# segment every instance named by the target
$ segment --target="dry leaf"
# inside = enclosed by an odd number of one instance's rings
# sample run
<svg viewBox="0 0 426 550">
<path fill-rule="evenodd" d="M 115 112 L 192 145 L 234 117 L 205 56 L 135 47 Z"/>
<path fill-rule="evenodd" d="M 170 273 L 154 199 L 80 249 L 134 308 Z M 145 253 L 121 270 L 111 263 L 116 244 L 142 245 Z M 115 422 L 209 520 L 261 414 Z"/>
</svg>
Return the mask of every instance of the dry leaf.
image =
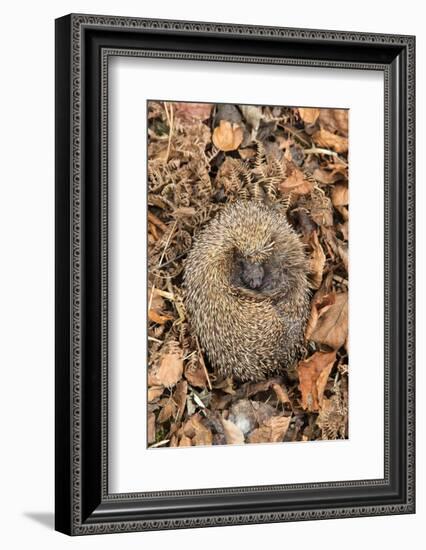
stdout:
<svg viewBox="0 0 426 550">
<path fill-rule="evenodd" d="M 325 353 L 321 352 L 316 352 L 305 361 L 298 362 L 297 370 L 299 377 L 299 386 L 302 396 L 302 405 L 303 409 L 311 411 L 318 411 L 321 406 L 324 391 L 327 380 L 336 358 L 336 352 Z"/>
<path fill-rule="evenodd" d="M 289 427 L 291 421 L 291 417 L 285 417 L 273 416 L 266 421 L 260 428 L 256 429 L 248 436 L 248 441 L 250 443 L 282 442 Z"/>
<path fill-rule="evenodd" d="M 214 389 L 220 389 L 227 394 L 232 395 L 236 393 L 233 387 L 234 381 L 232 377 L 228 377 L 226 378 L 221 380 L 214 383 L 213 386 Z"/>
<path fill-rule="evenodd" d="M 313 332 L 317 324 L 319 319 L 335 302 L 336 296 L 336 292 L 325 293 L 321 287 L 314 296 L 311 303 L 311 310 L 309 318 L 307 322 L 305 333 L 305 339 L 310 340 Z"/>
<path fill-rule="evenodd" d="M 148 210 L 148 219 L 152 224 L 156 226 L 164 232 L 168 231 L 167 230 L 167 225 L 163 222 L 150 210 Z"/>
<path fill-rule="evenodd" d="M 173 103 L 175 114 L 178 118 L 188 122 L 195 121 L 203 121 L 209 118 L 212 110 L 213 104 L 209 103 L 188 103 L 176 102 Z"/>
<path fill-rule="evenodd" d="M 181 379 L 183 372 L 183 354 L 181 348 L 174 342 L 169 347 L 169 351 L 163 355 L 160 360 L 160 364 L 156 376 L 160 384 L 167 387 L 173 386 Z"/>
<path fill-rule="evenodd" d="M 320 200 L 314 202 L 311 207 L 310 216 L 315 223 L 320 226 L 330 227 L 333 226 L 333 216 L 331 200 L 327 196 L 323 195 Z"/>
<path fill-rule="evenodd" d="M 347 241 L 348 239 L 348 237 L 349 225 L 347 221 L 342 224 L 337 224 L 337 228 L 339 232 L 340 231 L 342 235 L 344 240 Z"/>
<path fill-rule="evenodd" d="M 183 447 L 192 446 L 192 439 L 185 435 L 181 435 L 183 436 L 181 437 L 178 445 L 179 447 Z"/>
<path fill-rule="evenodd" d="M 164 390 L 164 387 L 162 386 L 154 386 L 148 388 L 148 402 L 151 402 L 158 397 L 161 396 Z"/>
<path fill-rule="evenodd" d="M 348 109 L 321 109 L 319 120 L 321 127 L 333 133 L 337 132 L 341 135 L 348 137 Z"/>
<path fill-rule="evenodd" d="M 317 232 L 313 232 L 310 243 L 312 251 L 309 263 L 310 280 L 312 288 L 319 288 L 322 282 L 324 268 L 326 261 L 326 257 L 323 250 L 318 238 Z"/>
<path fill-rule="evenodd" d="M 173 319 L 173 316 L 166 314 L 163 315 L 158 313 L 156 310 L 151 308 L 148 312 L 148 316 L 149 320 L 155 323 L 160 324 L 164 324 L 168 321 Z"/>
<path fill-rule="evenodd" d="M 184 429 L 184 434 L 191 438 L 194 445 L 198 446 L 203 445 L 212 445 L 213 437 L 210 429 L 203 424 L 199 414 L 197 413 L 191 417 L 185 424 Z"/>
<path fill-rule="evenodd" d="M 243 140 L 243 130 L 238 124 L 232 123 L 226 120 L 221 120 L 219 126 L 214 129 L 213 135 L 212 139 L 214 144 L 219 150 L 224 151 L 232 151 L 237 149 L 241 144 Z"/>
<path fill-rule="evenodd" d="M 155 287 L 153 291 L 151 287 L 148 291 L 148 302 L 150 305 L 148 312 L 148 318 L 153 322 L 159 324 L 164 324 L 168 321 L 173 319 L 173 316 L 168 313 L 164 313 L 163 309 L 165 306 L 164 301 L 161 295 Z"/>
<path fill-rule="evenodd" d="M 290 403 L 290 400 L 286 389 L 281 385 L 277 384 L 273 384 L 272 387 L 277 397 L 278 401 L 284 404 L 286 403 Z"/>
<path fill-rule="evenodd" d="M 194 364 L 188 363 L 185 368 L 185 377 L 188 381 L 190 385 L 196 387 L 203 388 L 207 386 L 207 379 L 205 370 L 199 361 Z"/>
<path fill-rule="evenodd" d="M 165 399 L 161 409 L 158 416 L 158 421 L 159 423 L 163 423 L 167 421 L 173 416 L 176 414 L 177 406 L 173 399 L 169 397 Z"/>
<path fill-rule="evenodd" d="M 326 345 L 335 350 L 339 349 L 346 341 L 348 333 L 348 293 L 344 292 L 336 294 L 335 299 L 335 303 L 319 318 L 311 335 L 310 339 L 320 344 Z"/>
<path fill-rule="evenodd" d="M 304 123 L 310 125 L 315 123 L 318 118 L 320 114 L 320 109 L 316 108 L 298 108 L 298 111 L 300 116 Z"/>
<path fill-rule="evenodd" d="M 346 271 L 348 271 L 348 260 L 349 262 L 348 254 L 348 247 L 347 243 L 344 243 L 338 242 L 338 246 L 337 246 L 340 258 L 341 258 Z"/>
<path fill-rule="evenodd" d="M 343 180 L 347 180 L 347 169 L 344 165 L 340 165 L 332 170 L 327 170 L 319 168 L 316 168 L 313 173 L 313 177 L 319 182 L 323 184 L 333 184 L 339 181 Z"/>
<path fill-rule="evenodd" d="M 148 444 L 155 442 L 155 415 L 152 411 L 148 414 L 147 429 L 147 434 Z"/>
<path fill-rule="evenodd" d="M 332 133 L 324 129 L 321 129 L 314 133 L 313 138 L 316 145 L 320 147 L 330 149 L 337 153 L 346 153 L 348 150 L 348 138 L 344 137 Z"/>
<path fill-rule="evenodd" d="M 177 407 L 176 417 L 176 421 L 180 420 L 184 412 L 186 403 L 188 385 L 186 380 L 181 380 L 176 386 L 176 388 L 173 394 L 173 399 Z"/>
<path fill-rule="evenodd" d="M 252 401 L 251 403 L 255 412 L 255 417 L 258 424 L 260 426 L 267 422 L 270 418 L 276 414 L 276 408 L 269 404 L 270 403 L 265 403 L 261 401 Z"/>
<path fill-rule="evenodd" d="M 193 207 L 188 207 L 182 206 L 173 210 L 173 214 L 172 212 L 174 218 L 183 218 L 187 217 L 191 218 L 193 216 L 197 213 L 196 209 Z"/>
<path fill-rule="evenodd" d="M 333 205 L 337 207 L 338 206 L 345 206 L 349 204 L 349 197 L 348 188 L 347 184 L 343 183 L 338 183 L 334 185 L 331 196 Z"/>
<path fill-rule="evenodd" d="M 240 428 L 235 424 L 229 420 L 223 419 L 222 418 L 222 422 L 224 430 L 226 441 L 227 444 L 244 444 L 244 434 Z"/>
<path fill-rule="evenodd" d="M 284 193 L 289 193 L 291 192 L 297 195 L 303 195 L 307 194 L 311 192 L 313 188 L 313 183 L 305 178 L 303 172 L 297 168 L 293 168 L 291 173 L 284 181 L 279 184 L 279 189 Z"/>
<path fill-rule="evenodd" d="M 256 152 L 254 149 L 250 148 L 246 148 L 242 149 L 239 149 L 239 154 L 242 160 L 248 160 L 253 158 L 256 156 Z"/>
</svg>

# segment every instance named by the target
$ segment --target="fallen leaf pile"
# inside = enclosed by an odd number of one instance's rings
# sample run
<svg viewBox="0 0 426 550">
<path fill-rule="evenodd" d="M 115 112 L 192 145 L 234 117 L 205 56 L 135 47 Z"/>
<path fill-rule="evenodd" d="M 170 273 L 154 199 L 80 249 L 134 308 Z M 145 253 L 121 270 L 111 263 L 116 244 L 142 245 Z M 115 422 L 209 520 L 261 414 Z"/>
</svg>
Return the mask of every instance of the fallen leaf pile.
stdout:
<svg viewBox="0 0 426 550">
<path fill-rule="evenodd" d="M 202 445 L 233 445 L 348 438 L 348 238 L 349 230 L 348 151 L 348 111 L 335 109 L 274 107 L 150 101 L 148 105 L 148 353 L 147 438 L 149 447 L 180 447 Z M 185 259 L 195 235 L 225 204 L 239 199 L 259 199 L 269 204 L 280 203 L 286 207 L 288 219 L 306 246 L 311 294 L 311 309 L 305 333 L 305 352 L 296 365 L 268 380 L 241 384 L 229 378 L 218 379 L 189 324 L 183 301 L 182 276 Z"/>
</svg>

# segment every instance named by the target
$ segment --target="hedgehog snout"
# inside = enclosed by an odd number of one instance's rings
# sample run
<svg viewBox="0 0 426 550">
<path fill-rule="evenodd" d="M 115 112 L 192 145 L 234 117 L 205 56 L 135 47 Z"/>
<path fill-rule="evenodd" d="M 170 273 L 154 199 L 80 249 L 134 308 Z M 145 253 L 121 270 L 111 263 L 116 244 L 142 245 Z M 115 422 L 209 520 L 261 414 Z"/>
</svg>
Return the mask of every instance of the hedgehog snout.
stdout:
<svg viewBox="0 0 426 550">
<path fill-rule="evenodd" d="M 241 278 L 244 284 L 253 290 L 259 289 L 262 285 L 264 276 L 264 268 L 262 264 L 258 262 L 251 262 L 244 259 L 241 266 L 242 269 L 241 274 Z"/>
</svg>

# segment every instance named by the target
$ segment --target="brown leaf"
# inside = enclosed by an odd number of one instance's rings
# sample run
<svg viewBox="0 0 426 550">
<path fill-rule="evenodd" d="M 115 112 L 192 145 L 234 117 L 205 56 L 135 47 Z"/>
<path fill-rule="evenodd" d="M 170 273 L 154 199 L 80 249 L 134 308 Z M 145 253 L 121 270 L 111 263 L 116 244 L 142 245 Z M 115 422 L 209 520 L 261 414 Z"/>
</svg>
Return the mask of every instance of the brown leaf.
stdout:
<svg viewBox="0 0 426 550">
<path fill-rule="evenodd" d="M 203 121 L 209 118 L 212 110 L 213 104 L 209 103 L 195 103 L 175 102 L 173 105 L 177 117 L 188 122 L 195 121 Z"/>
<path fill-rule="evenodd" d="M 242 149 L 239 149 L 239 154 L 242 160 L 248 160 L 253 158 L 256 156 L 256 152 L 254 149 L 250 148 L 246 148 Z"/>
<path fill-rule="evenodd" d="M 162 386 L 154 386 L 148 388 L 148 402 L 151 402 L 158 397 L 161 396 L 164 390 L 164 387 Z"/>
<path fill-rule="evenodd" d="M 345 171 L 346 171 L 346 167 L 344 165 L 340 165 L 342 168 L 330 170 L 326 170 L 321 168 L 316 168 L 313 173 L 313 177 L 318 181 L 323 184 L 333 184 L 337 182 L 337 181 L 346 180 L 347 178 Z M 342 173 L 342 169 L 344 170 Z"/>
<path fill-rule="evenodd" d="M 324 268 L 326 261 L 326 257 L 323 250 L 318 238 L 317 232 L 313 232 L 311 238 L 310 244 L 312 251 L 309 263 L 310 279 L 312 288 L 319 288 L 321 284 L 323 275 Z"/>
<path fill-rule="evenodd" d="M 150 210 L 148 210 L 148 219 L 152 224 L 156 226 L 164 232 L 168 231 L 167 230 L 167 225 L 163 222 Z"/>
<path fill-rule="evenodd" d="M 290 400 L 287 391 L 282 385 L 276 383 L 272 385 L 272 387 L 277 397 L 278 401 L 284 404 L 286 403 L 290 403 Z"/>
<path fill-rule="evenodd" d="M 349 221 L 349 213 L 348 209 L 344 206 L 340 206 L 342 207 L 336 207 L 336 210 L 338 210 L 342 216 L 345 222 Z"/>
<path fill-rule="evenodd" d="M 313 137 L 314 141 L 317 146 L 329 149 L 337 153 L 346 153 L 348 150 L 348 138 L 344 137 L 332 133 L 324 129 L 321 129 L 314 133 Z"/>
<path fill-rule="evenodd" d="M 176 421 L 180 420 L 184 412 L 186 403 L 188 385 L 186 380 L 181 380 L 176 386 L 176 388 L 173 394 L 173 399 L 177 407 L 176 417 Z"/>
<path fill-rule="evenodd" d="M 148 379 L 147 384 L 148 382 L 148 387 L 161 385 L 159 380 L 157 376 L 157 373 L 158 369 L 154 368 L 149 368 L 148 371 Z"/>
<path fill-rule="evenodd" d="M 195 413 L 185 424 L 184 429 L 184 434 L 192 439 L 193 444 L 197 446 L 204 445 L 212 445 L 213 437 L 210 429 L 205 426 L 202 421 L 199 413 Z"/>
<path fill-rule="evenodd" d="M 155 442 L 155 415 L 152 411 L 148 414 L 147 431 L 148 444 Z"/>
<path fill-rule="evenodd" d="M 348 236 L 349 226 L 348 221 L 346 221 L 342 224 L 337 224 L 337 229 L 342 233 L 343 239 L 347 241 L 348 240 Z"/>
<path fill-rule="evenodd" d="M 248 439 L 249 443 L 256 443 L 279 442 L 283 441 L 285 435 L 291 422 L 291 416 L 285 417 L 273 416 L 266 421 L 260 428 L 256 429 L 249 435 Z"/>
<path fill-rule="evenodd" d="M 321 109 L 319 120 L 321 127 L 333 133 L 337 132 L 341 135 L 348 137 L 348 109 Z"/>
<path fill-rule="evenodd" d="M 299 377 L 299 389 L 302 395 L 302 406 L 304 410 L 314 411 L 318 411 L 321 406 L 325 385 L 336 358 L 336 352 L 325 353 L 321 352 L 316 352 L 305 361 L 298 362 L 297 370 Z"/>
<path fill-rule="evenodd" d="M 159 324 L 164 324 L 168 321 L 173 319 L 173 316 L 168 313 L 164 313 L 163 309 L 165 306 L 164 301 L 157 288 L 152 289 L 151 287 L 148 292 L 149 301 L 150 307 L 148 313 L 148 318 L 153 322 Z"/>
<path fill-rule="evenodd" d="M 224 430 L 226 441 L 227 444 L 244 444 L 244 434 L 240 428 L 235 424 L 229 420 L 223 419 L 222 418 L 222 422 Z"/>
<path fill-rule="evenodd" d="M 221 380 L 214 383 L 213 386 L 214 389 L 220 389 L 224 392 L 230 395 L 234 395 L 236 393 L 234 388 L 233 387 L 234 381 L 232 377 L 228 377 L 226 378 Z"/>
<path fill-rule="evenodd" d="M 159 423 L 163 423 L 167 421 L 173 416 L 175 415 L 177 408 L 177 406 L 175 402 L 172 398 L 166 398 L 158 416 L 158 421 Z"/>
<path fill-rule="evenodd" d="M 183 447 L 192 446 L 192 439 L 185 435 L 182 435 L 178 445 L 179 447 Z"/>
<path fill-rule="evenodd" d="M 199 360 L 193 362 L 189 362 L 185 367 L 185 377 L 188 381 L 190 385 L 196 387 L 203 388 L 207 386 L 207 381 L 206 372 Z"/>
<path fill-rule="evenodd" d="M 214 129 L 213 135 L 212 139 L 214 144 L 219 150 L 224 151 L 230 151 L 235 150 L 239 147 L 243 140 L 244 133 L 242 128 L 236 123 L 232 123 L 226 120 L 220 120 L 219 126 Z"/>
<path fill-rule="evenodd" d="M 315 223 L 320 226 L 330 227 L 333 226 L 333 217 L 332 206 L 331 202 L 329 198 L 324 195 L 321 200 L 312 204 L 310 216 Z"/>
<path fill-rule="evenodd" d="M 167 387 L 173 386 L 181 379 L 183 372 L 183 354 L 181 349 L 174 341 L 173 345 L 169 347 L 169 351 L 163 355 L 160 360 L 160 364 L 156 376 L 160 384 Z"/>
<path fill-rule="evenodd" d="M 187 217 L 191 218 L 193 216 L 197 213 L 196 208 L 192 207 L 181 206 L 173 210 L 172 214 L 174 218 L 183 218 Z"/>
<path fill-rule="evenodd" d="M 276 414 L 276 409 L 268 403 L 265 403 L 261 401 L 253 401 L 251 402 L 255 412 L 255 417 L 258 424 L 260 426 L 267 422 L 270 418 Z"/>
<path fill-rule="evenodd" d="M 289 193 L 291 192 L 297 195 L 303 195 L 307 194 L 311 192 L 313 188 L 313 183 L 305 178 L 303 172 L 297 168 L 293 168 L 291 173 L 284 181 L 279 184 L 279 189 L 284 193 Z"/>
<path fill-rule="evenodd" d="M 155 323 L 160 324 L 164 324 L 168 321 L 173 319 L 173 316 L 166 314 L 162 315 L 157 312 L 156 310 L 151 308 L 148 312 L 148 316 L 149 320 Z"/>
<path fill-rule="evenodd" d="M 307 323 L 305 333 L 305 339 L 310 340 L 313 332 L 317 324 L 319 319 L 335 302 L 336 296 L 336 292 L 325 293 L 321 287 L 314 296 L 311 303 L 311 309 L 310 316 Z"/>
<path fill-rule="evenodd" d="M 347 243 L 343 243 L 339 241 L 337 248 L 338 248 L 339 255 L 341 259 L 346 270 L 347 272 L 348 270 L 348 260 L 349 262 L 348 253 L 348 248 Z"/>
<path fill-rule="evenodd" d="M 349 204 L 349 197 L 348 188 L 347 184 L 343 183 L 338 183 L 334 185 L 331 196 L 332 202 L 334 206 L 345 206 Z"/>
<path fill-rule="evenodd" d="M 342 292 L 335 295 L 335 303 L 329 307 L 327 311 L 319 318 L 311 335 L 310 339 L 320 344 L 326 345 L 335 350 L 339 349 L 346 341 L 348 333 L 348 292 Z"/>
<path fill-rule="evenodd" d="M 315 123 L 317 119 L 320 114 L 320 109 L 316 108 L 298 108 L 299 114 L 304 123 L 310 125 Z"/>
</svg>

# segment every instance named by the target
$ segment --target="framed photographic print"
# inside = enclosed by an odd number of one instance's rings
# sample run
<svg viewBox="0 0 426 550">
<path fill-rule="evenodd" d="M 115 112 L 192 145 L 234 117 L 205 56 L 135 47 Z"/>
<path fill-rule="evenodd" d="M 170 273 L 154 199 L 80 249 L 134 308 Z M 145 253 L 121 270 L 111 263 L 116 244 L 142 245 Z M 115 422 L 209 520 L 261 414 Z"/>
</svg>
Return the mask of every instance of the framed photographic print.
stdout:
<svg viewBox="0 0 426 550">
<path fill-rule="evenodd" d="M 73 535 L 410 513 L 414 513 L 414 104 L 415 37 L 87 15 L 69 15 L 56 20 L 56 530 Z"/>
</svg>

